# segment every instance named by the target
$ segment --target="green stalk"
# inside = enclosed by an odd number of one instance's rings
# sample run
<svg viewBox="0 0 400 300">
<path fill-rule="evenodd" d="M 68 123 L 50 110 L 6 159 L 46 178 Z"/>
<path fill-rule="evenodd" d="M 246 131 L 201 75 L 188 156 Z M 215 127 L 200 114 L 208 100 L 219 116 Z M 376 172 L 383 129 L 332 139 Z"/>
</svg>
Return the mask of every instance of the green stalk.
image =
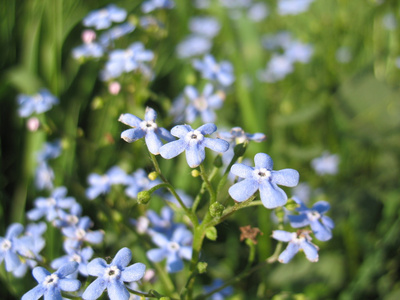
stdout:
<svg viewBox="0 0 400 300">
<path fill-rule="evenodd" d="M 216 193 L 210 182 L 206 173 L 206 172 L 205 168 L 203 164 L 200 164 L 201 178 L 202 176 L 203 181 L 206 185 L 206 187 L 210 195 L 210 204 L 212 204 L 216 202 Z"/>
</svg>

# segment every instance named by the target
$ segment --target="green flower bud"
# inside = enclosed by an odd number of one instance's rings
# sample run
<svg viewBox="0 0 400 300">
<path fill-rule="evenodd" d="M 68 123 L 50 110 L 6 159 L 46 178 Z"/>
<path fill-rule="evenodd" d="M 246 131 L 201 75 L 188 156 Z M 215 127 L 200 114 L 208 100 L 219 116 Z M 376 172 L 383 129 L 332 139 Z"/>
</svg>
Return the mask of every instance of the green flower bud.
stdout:
<svg viewBox="0 0 400 300">
<path fill-rule="evenodd" d="M 222 157 L 221 155 L 217 155 L 215 159 L 213 165 L 214 163 L 214 166 L 218 168 L 222 167 L 223 164 Z"/>
<path fill-rule="evenodd" d="M 288 199 L 288 201 L 286 205 L 285 204 L 286 209 L 290 210 L 288 211 L 293 211 L 300 206 L 298 205 L 300 204 L 296 203 L 293 199 Z"/>
<path fill-rule="evenodd" d="M 158 175 L 158 173 L 154 171 L 148 174 L 148 178 L 153 181 L 153 180 L 157 179 Z"/>
<path fill-rule="evenodd" d="M 146 204 L 150 201 L 151 197 L 151 194 L 147 191 L 142 191 L 138 193 L 137 200 L 139 204 Z"/>
<path fill-rule="evenodd" d="M 245 152 L 247 147 L 247 143 L 240 143 L 242 144 L 237 144 L 234 148 L 234 153 L 236 157 L 241 157 L 243 156 Z"/>
<path fill-rule="evenodd" d="M 205 273 L 208 265 L 206 262 L 200 262 L 197 264 L 197 268 L 200 275 L 201 274 Z"/>
<path fill-rule="evenodd" d="M 212 217 L 217 217 L 217 218 L 221 217 L 222 214 L 225 208 L 221 203 L 217 202 L 215 202 L 210 206 L 209 210 Z"/>
<path fill-rule="evenodd" d="M 215 227 L 211 227 L 206 230 L 206 237 L 210 240 L 215 241 L 217 238 L 217 231 Z"/>
<path fill-rule="evenodd" d="M 191 174 L 193 177 L 197 177 L 201 175 L 199 171 L 197 169 L 193 169 L 191 172 Z"/>
</svg>

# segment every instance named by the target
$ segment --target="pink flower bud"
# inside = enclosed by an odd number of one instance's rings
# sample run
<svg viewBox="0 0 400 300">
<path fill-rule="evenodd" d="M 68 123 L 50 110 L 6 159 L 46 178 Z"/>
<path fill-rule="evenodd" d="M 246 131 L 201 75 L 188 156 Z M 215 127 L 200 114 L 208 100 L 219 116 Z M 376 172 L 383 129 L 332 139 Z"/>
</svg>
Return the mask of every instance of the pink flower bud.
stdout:
<svg viewBox="0 0 400 300">
<path fill-rule="evenodd" d="M 116 95 L 120 92 L 121 86 L 119 82 L 112 82 L 110 83 L 108 88 L 110 93 L 114 95 Z"/>
<path fill-rule="evenodd" d="M 93 42 L 96 38 L 96 33 L 92 30 L 84 30 L 82 33 L 81 37 L 83 41 L 85 44 L 89 44 Z"/>
<path fill-rule="evenodd" d="M 32 132 L 33 132 L 37 131 L 40 125 L 40 123 L 39 119 L 35 117 L 32 117 L 28 119 L 26 125 L 28 130 Z"/>
</svg>

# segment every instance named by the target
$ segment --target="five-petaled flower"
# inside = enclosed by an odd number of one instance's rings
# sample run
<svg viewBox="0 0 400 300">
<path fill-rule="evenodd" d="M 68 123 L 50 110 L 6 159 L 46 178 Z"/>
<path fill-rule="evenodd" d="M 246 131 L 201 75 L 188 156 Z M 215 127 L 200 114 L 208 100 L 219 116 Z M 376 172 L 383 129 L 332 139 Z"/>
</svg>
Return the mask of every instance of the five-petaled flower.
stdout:
<svg viewBox="0 0 400 300">
<path fill-rule="evenodd" d="M 272 171 L 273 162 L 270 156 L 264 153 L 257 153 L 254 158 L 255 168 L 240 163 L 232 165 L 231 172 L 235 175 L 245 179 L 235 184 L 229 188 L 229 193 L 234 200 L 241 202 L 250 198 L 259 189 L 262 203 L 267 208 L 275 208 L 279 206 L 283 206 L 287 201 L 287 195 L 282 189 L 277 186 L 278 184 L 290 187 L 293 187 L 297 185 L 299 180 L 299 173 L 293 169 L 285 169 L 278 171 Z"/>
<path fill-rule="evenodd" d="M 160 148 L 160 154 L 163 158 L 170 159 L 178 155 L 186 150 L 186 157 L 188 165 L 192 168 L 199 166 L 205 158 L 205 147 L 209 148 L 217 152 L 223 152 L 227 151 L 229 147 L 229 143 L 226 141 L 218 138 L 216 139 L 204 137 L 204 135 L 208 135 L 213 133 L 218 129 L 213 123 L 208 123 L 194 130 L 188 125 L 178 125 L 172 128 L 171 133 L 180 139 L 166 144 Z"/>
<path fill-rule="evenodd" d="M 104 8 L 97 10 L 92 11 L 84 18 L 83 22 L 84 26 L 89 27 L 94 26 L 97 30 L 109 28 L 113 22 L 121 22 L 126 19 L 127 13 L 124 9 L 120 8 L 113 4 L 110 4 Z"/>
<path fill-rule="evenodd" d="M 68 263 L 60 267 L 57 271 L 52 274 L 42 267 L 37 267 L 33 269 L 32 274 L 39 284 L 35 287 L 22 296 L 21 300 L 27 300 L 38 299 L 44 295 L 44 299 L 62 299 L 61 292 L 62 291 L 72 292 L 76 291 L 80 288 L 81 284 L 79 280 L 67 278 L 66 277 L 76 271 L 78 267 L 78 262 L 68 262 Z"/>
<path fill-rule="evenodd" d="M 318 253 L 318 247 L 311 242 L 311 238 L 309 234 L 309 231 L 305 230 L 300 230 L 296 232 L 289 232 L 282 230 L 274 230 L 272 236 L 274 239 L 285 242 L 289 242 L 287 247 L 279 256 L 278 260 L 282 263 L 288 263 L 294 256 L 299 250 L 303 250 L 305 254 L 307 259 L 312 262 L 317 262 L 319 258 Z"/>
<path fill-rule="evenodd" d="M 146 267 L 143 263 L 136 263 L 130 266 L 128 266 L 132 258 L 132 252 L 126 247 L 118 251 L 115 257 L 110 264 L 107 264 L 105 260 L 101 258 L 96 258 L 89 262 L 87 269 L 88 274 L 94 276 L 99 277 L 90 284 L 82 295 L 82 298 L 86 300 L 99 298 L 101 296 L 105 289 L 107 289 L 108 295 L 111 300 L 129 300 L 130 294 L 124 284 L 124 282 L 132 282 L 140 280 L 144 275 Z"/>
<path fill-rule="evenodd" d="M 130 143 L 142 138 L 145 137 L 146 144 L 150 152 L 155 155 L 159 154 L 159 149 L 163 144 L 161 140 L 162 139 L 168 142 L 174 140 L 174 138 L 169 131 L 164 128 L 158 126 L 155 121 L 157 116 L 157 114 L 155 110 L 147 106 L 145 114 L 145 121 L 131 114 L 127 113 L 120 116 L 119 121 L 134 128 L 126 130 L 121 133 L 121 138 Z"/>
</svg>

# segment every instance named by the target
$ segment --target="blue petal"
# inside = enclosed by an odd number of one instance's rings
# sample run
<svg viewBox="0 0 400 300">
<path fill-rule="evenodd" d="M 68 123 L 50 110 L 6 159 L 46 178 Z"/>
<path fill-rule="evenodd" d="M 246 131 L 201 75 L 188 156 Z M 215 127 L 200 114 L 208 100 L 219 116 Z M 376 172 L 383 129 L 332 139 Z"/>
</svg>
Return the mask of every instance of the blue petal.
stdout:
<svg viewBox="0 0 400 300">
<path fill-rule="evenodd" d="M 272 236 L 274 239 L 285 242 L 290 242 L 292 239 L 293 234 L 290 232 L 289 232 L 282 230 L 274 230 Z"/>
<path fill-rule="evenodd" d="M 331 239 L 332 237 L 332 233 L 330 229 L 326 227 L 318 220 L 313 220 L 315 221 L 311 221 L 310 224 L 312 230 L 316 238 L 321 241 L 327 241 Z"/>
<path fill-rule="evenodd" d="M 293 243 L 289 243 L 287 247 L 279 256 L 278 260 L 282 263 L 287 263 L 293 258 L 295 254 L 299 251 L 300 247 L 299 245 Z"/>
<path fill-rule="evenodd" d="M 40 284 L 29 291 L 22 296 L 21 300 L 37 300 L 43 295 L 46 290 L 44 286 Z"/>
<path fill-rule="evenodd" d="M 134 129 L 129 129 L 122 132 L 121 134 L 121 138 L 127 142 L 130 143 L 138 140 L 144 137 L 146 133 L 143 129 L 139 128 L 132 128 Z"/>
<path fill-rule="evenodd" d="M 217 129 L 216 125 L 212 123 L 208 123 L 203 125 L 196 129 L 199 131 L 204 135 L 209 135 L 215 132 Z"/>
<path fill-rule="evenodd" d="M 301 214 L 299 215 L 288 215 L 289 221 L 290 221 L 290 225 L 294 228 L 300 228 L 306 226 L 310 224 L 309 220 L 306 214 Z"/>
<path fill-rule="evenodd" d="M 273 166 L 273 162 L 270 156 L 264 153 L 259 153 L 254 156 L 255 167 L 258 168 L 265 168 L 268 170 L 272 170 Z"/>
<path fill-rule="evenodd" d="M 157 118 L 157 114 L 155 110 L 149 107 L 146 107 L 145 118 L 146 121 L 151 121 L 155 122 L 156 118 Z"/>
<path fill-rule="evenodd" d="M 70 274 L 74 272 L 78 269 L 79 264 L 77 262 L 73 261 L 74 262 L 70 262 L 60 267 L 55 273 L 56 274 L 60 277 L 58 278 L 63 278 Z"/>
<path fill-rule="evenodd" d="M 318 253 L 318 248 L 314 245 L 307 241 L 304 241 L 300 246 L 303 250 L 305 254 L 307 259 L 312 262 L 317 262 L 319 258 Z"/>
<path fill-rule="evenodd" d="M 107 286 L 107 282 L 102 278 L 98 278 L 90 284 L 86 289 L 82 295 L 82 298 L 86 300 L 93 300 L 99 298 Z"/>
<path fill-rule="evenodd" d="M 193 131 L 193 129 L 188 125 L 177 125 L 171 129 L 171 134 L 179 138 L 185 138 L 188 132 Z"/>
<path fill-rule="evenodd" d="M 140 127 L 140 124 L 143 120 L 131 114 L 127 113 L 121 115 L 118 120 L 119 121 L 123 123 L 132 127 Z"/>
<path fill-rule="evenodd" d="M 194 100 L 198 98 L 199 96 L 197 90 L 198 89 L 196 89 L 192 86 L 186 86 L 184 90 L 184 92 L 188 97 L 190 100 Z"/>
<path fill-rule="evenodd" d="M 48 287 L 44 294 L 44 300 L 62 300 L 61 292 L 60 291 L 58 287 L 59 286 L 54 285 L 49 287 Z"/>
<path fill-rule="evenodd" d="M 333 229 L 335 225 L 334 224 L 333 220 L 330 217 L 326 216 L 322 216 L 321 220 L 324 225 L 331 229 Z"/>
<path fill-rule="evenodd" d="M 15 237 L 16 237 L 22 233 L 24 229 L 23 225 L 19 223 L 14 223 L 10 225 L 9 226 L 6 233 L 5 238 L 9 240 Z"/>
<path fill-rule="evenodd" d="M 326 212 L 330 209 L 330 204 L 328 202 L 324 201 L 318 201 L 313 205 L 312 210 L 314 210 L 321 214 L 325 213 Z"/>
<path fill-rule="evenodd" d="M 97 230 L 99 231 L 90 231 L 86 233 L 85 238 L 86 241 L 93 244 L 98 244 L 102 242 L 103 240 L 104 235 L 103 231 Z"/>
<path fill-rule="evenodd" d="M 130 294 L 127 289 L 121 281 L 115 280 L 113 281 L 111 281 L 107 288 L 108 292 L 108 297 L 109 295 L 110 300 L 129 300 Z"/>
<path fill-rule="evenodd" d="M 161 261 L 168 255 L 168 251 L 165 249 L 152 249 L 148 251 L 147 250 L 146 256 L 147 254 L 148 259 L 153 262 L 159 262 Z"/>
<path fill-rule="evenodd" d="M 87 271 L 89 275 L 96 276 L 101 276 L 104 274 L 105 270 L 108 266 L 108 265 L 104 259 L 100 258 L 95 258 L 88 263 L 87 267 Z"/>
<path fill-rule="evenodd" d="M 7 272 L 11 272 L 18 268 L 21 264 L 22 263 L 19 257 L 16 253 L 10 251 L 10 250 L 5 252 L 5 264 L 6 270 Z"/>
<path fill-rule="evenodd" d="M 168 142 L 174 141 L 175 139 L 175 137 L 167 130 L 165 128 L 159 127 L 157 131 L 158 131 L 159 136 L 163 139 Z"/>
<path fill-rule="evenodd" d="M 144 275 L 145 273 L 146 267 L 144 264 L 140 263 L 136 263 L 124 269 L 121 274 L 121 280 L 125 282 L 131 282 L 140 280 Z"/>
<path fill-rule="evenodd" d="M 44 268 L 42 267 L 35 267 L 32 272 L 33 277 L 40 283 L 44 281 L 47 276 L 51 275 L 51 273 Z"/>
<path fill-rule="evenodd" d="M 169 239 L 163 234 L 159 233 L 157 233 L 153 235 L 152 238 L 153 243 L 160 247 L 163 247 L 169 243 Z"/>
<path fill-rule="evenodd" d="M 216 118 L 216 114 L 211 110 L 208 107 L 207 109 L 200 112 L 202 121 L 207 123 L 210 122 L 214 122 Z"/>
<path fill-rule="evenodd" d="M 115 265 L 119 267 L 118 268 L 122 269 L 126 267 L 130 262 L 132 258 L 132 255 L 131 250 L 126 247 L 124 247 L 118 251 L 111 264 L 111 265 Z"/>
<path fill-rule="evenodd" d="M 231 168 L 231 170 L 230 170 L 233 174 L 242 178 L 246 178 L 251 177 L 252 173 L 254 170 L 255 169 L 251 167 L 241 163 L 237 163 L 239 164 L 234 164 Z"/>
<path fill-rule="evenodd" d="M 162 146 L 159 150 L 160 154 L 163 158 L 170 159 L 180 154 L 186 149 L 187 145 L 187 143 L 182 139 L 174 141 L 173 141 Z"/>
<path fill-rule="evenodd" d="M 195 168 L 197 167 L 204 161 L 205 157 L 205 151 L 204 146 L 200 145 L 199 143 L 195 142 L 196 143 L 189 144 L 187 148 L 186 149 L 186 159 L 188 164 L 191 168 Z"/>
<path fill-rule="evenodd" d="M 204 88 L 203 91 L 203 95 L 206 99 L 207 98 L 212 94 L 213 90 L 213 85 L 211 83 L 207 83 Z"/>
<path fill-rule="evenodd" d="M 167 258 L 167 264 L 166 269 L 168 273 L 174 273 L 182 270 L 184 266 L 182 259 L 178 256 L 178 253 L 171 253 Z"/>
<path fill-rule="evenodd" d="M 261 182 L 260 187 L 260 194 L 261 200 L 263 204 L 266 208 L 274 208 L 285 205 L 287 201 L 287 196 L 284 191 L 274 184 L 269 182 L 268 180 L 265 180 Z"/>
<path fill-rule="evenodd" d="M 58 285 L 60 289 L 64 291 L 71 292 L 79 290 L 81 283 L 79 280 L 66 278 L 64 279 L 59 280 Z"/>
<path fill-rule="evenodd" d="M 296 170 L 292 169 L 282 169 L 284 170 L 276 171 L 271 171 L 272 175 L 271 177 L 273 182 L 279 185 L 285 185 L 283 186 L 293 187 L 297 185 L 299 181 L 299 174 Z"/>
<path fill-rule="evenodd" d="M 227 151 L 229 147 L 229 143 L 226 141 L 222 139 L 220 139 L 204 138 L 203 143 L 204 146 L 211 149 L 212 150 L 218 152 L 225 152 Z"/>
<path fill-rule="evenodd" d="M 244 180 L 239 182 L 235 184 L 229 188 L 229 193 L 232 198 L 236 201 L 242 202 L 242 201 L 246 200 L 252 196 L 257 190 L 259 186 L 258 182 L 252 179 L 246 179 Z"/>
<path fill-rule="evenodd" d="M 189 260 L 191 259 L 193 250 L 192 247 L 186 246 L 184 246 L 179 249 L 179 256 L 185 259 Z"/>
<path fill-rule="evenodd" d="M 163 147 L 163 144 L 159 137 L 158 137 L 154 131 L 155 130 L 149 130 L 146 135 L 145 138 L 146 144 L 149 150 L 152 154 L 157 155 L 159 154 L 159 150 L 162 145 Z"/>
</svg>

